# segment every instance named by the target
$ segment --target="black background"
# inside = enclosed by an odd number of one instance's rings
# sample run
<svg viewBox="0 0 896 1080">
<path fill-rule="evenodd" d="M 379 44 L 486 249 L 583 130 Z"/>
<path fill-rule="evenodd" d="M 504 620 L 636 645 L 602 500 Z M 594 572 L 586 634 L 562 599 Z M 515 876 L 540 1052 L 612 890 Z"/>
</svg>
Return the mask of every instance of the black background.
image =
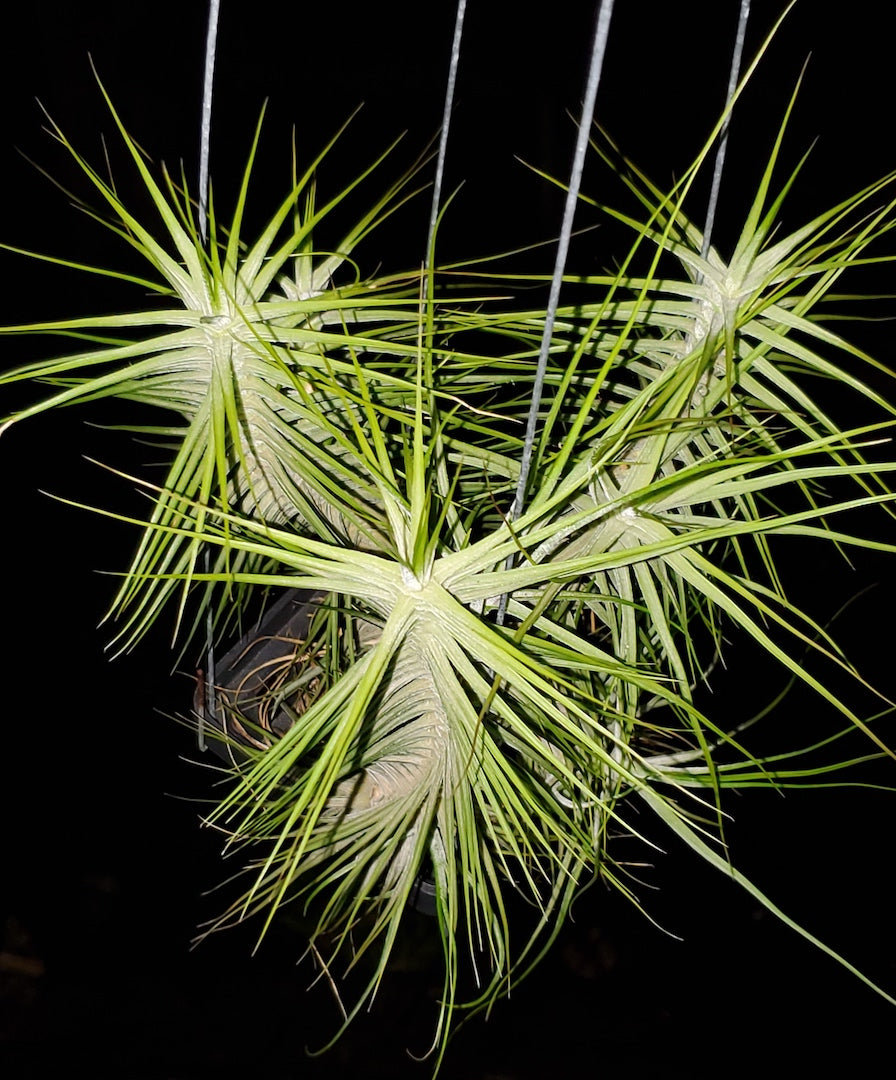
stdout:
<svg viewBox="0 0 896 1080">
<path fill-rule="evenodd" d="M 188 949 L 196 924 L 219 909 L 204 892 L 224 877 L 215 837 L 198 829 L 198 800 L 210 794 L 209 773 L 183 760 L 197 757 L 190 739 L 169 717 L 190 707 L 191 679 L 172 670 L 164 627 L 133 655 L 108 660 L 109 626 L 97 627 L 114 592 L 112 573 L 125 567 L 136 537 L 127 527 L 52 500 L 42 492 L 131 512 L 141 505 L 127 486 L 85 459 L 139 467 L 139 451 L 92 424 L 115 421 L 108 411 L 86 409 L 38 418 L 0 438 L 4 484 L 3 809 L 4 955 L 25 958 L 24 970 L 0 969 L 4 1073 L 11 1077 L 54 1075 L 59 1066 L 107 1077 L 427 1076 L 403 1051 L 426 1047 L 438 970 L 433 925 L 414 915 L 394 973 L 372 1009 L 328 1057 L 309 1061 L 302 1051 L 332 1031 L 337 1017 L 324 990 L 307 991 L 311 969 L 295 967 L 302 941 L 284 924 L 253 959 L 250 928 Z M 873 1064 L 896 1017 L 872 992 L 762 911 L 757 903 L 663 837 L 668 854 L 654 854 L 644 906 L 681 941 L 664 934 L 612 893 L 591 889 L 551 957 L 490 1018 L 465 1028 L 450 1049 L 443 1076 L 476 1078 L 565 1076 L 615 1066 L 635 1075 L 691 1075 L 696 1067 L 743 1063 L 779 1071 L 841 1059 Z M 226 216 L 263 100 L 269 103 L 250 220 L 259 226 L 286 189 L 292 126 L 301 156 L 310 157 L 361 102 L 365 104 L 320 181 L 334 183 L 407 129 L 399 155 L 411 160 L 438 128 L 454 15 L 454 4 L 240 5 L 223 0 L 211 154 L 216 196 Z M 86 191 L 70 161 L 42 131 L 38 99 L 81 151 L 97 164 L 112 127 L 89 68 L 89 55 L 128 127 L 153 158 L 196 174 L 205 2 L 51 3 L 22 7 L 3 65 L 2 242 L 87 262 L 127 266 L 127 256 L 22 157 L 26 155 L 72 190 Z M 470 0 L 448 165 L 448 189 L 464 181 L 442 237 L 444 257 L 480 255 L 549 238 L 559 227 L 559 198 L 513 157 L 566 175 L 593 19 L 591 3 L 560 0 L 527 13 L 505 0 Z M 829 19 L 826 6 L 802 0 L 774 42 L 734 125 L 718 237 L 734 236 L 789 94 L 807 57 L 809 64 L 787 147 L 791 162 L 819 138 L 784 218 L 792 227 L 894 166 L 890 37 L 879 4 L 857 0 Z M 896 994 L 896 961 L 889 873 L 893 812 L 890 795 L 858 790 L 740 795 L 730 836 L 734 860 L 784 909 Z M 676 4 L 617 0 L 597 118 L 661 186 L 685 169 L 722 106 L 738 4 L 687 0 Z M 894 601 L 894 578 L 886 558 L 860 556 L 852 569 L 815 549 L 783 554 L 795 597 L 822 620 L 869 586 L 837 625 L 838 637 L 883 692 L 895 691 L 886 617 Z M 2 253 L 3 324 L 115 309 L 138 300 L 119 285 Z M 780 687 L 781 677 L 743 646 L 731 647 L 712 702 L 721 717 L 742 718 Z M 395 222 L 367 263 L 399 268 L 419 261 L 428 207 L 425 199 Z M 808 694 L 795 694 L 777 711 L 763 738 L 788 747 L 832 721 Z M 573 250 L 583 269 L 600 271 L 617 255 L 595 233 Z M 751 57 L 781 5 L 754 2 L 746 56 Z M 50 343 L 3 339 L 5 367 L 45 353 Z M 889 329 L 858 326 L 853 335 L 889 363 Z M 614 195 L 611 178 L 591 166 L 584 190 Z M 117 183 L 140 202 L 138 189 L 113 146 Z M 881 269 L 873 291 L 894 292 L 890 269 Z M 27 395 L 8 390 L 0 412 Z M 892 769 L 865 774 L 892 784 Z"/>
</svg>

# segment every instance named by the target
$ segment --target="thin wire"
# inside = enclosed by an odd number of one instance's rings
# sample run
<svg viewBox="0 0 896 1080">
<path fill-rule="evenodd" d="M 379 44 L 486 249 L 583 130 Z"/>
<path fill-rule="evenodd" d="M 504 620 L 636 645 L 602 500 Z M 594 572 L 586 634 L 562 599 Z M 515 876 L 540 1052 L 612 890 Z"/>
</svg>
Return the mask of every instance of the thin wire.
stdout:
<svg viewBox="0 0 896 1080">
<path fill-rule="evenodd" d="M 613 4 L 613 0 L 602 0 L 596 23 L 590 66 L 587 78 L 585 95 L 565 204 L 554 270 L 551 284 L 532 397 L 529 411 L 519 479 L 510 514 L 511 522 L 522 513 L 535 440 L 539 410 L 550 347 L 572 230 L 573 220 L 584 167 L 585 156 L 589 142 L 595 102 L 605 55 Z"/>
<path fill-rule="evenodd" d="M 466 0 L 458 0 L 444 106 L 440 135 L 427 244 L 425 266 L 429 268 L 433 252 L 435 234 L 438 216 L 440 209 L 448 135 L 453 108 L 455 89 L 460 56 L 462 32 L 466 5 Z"/>
<path fill-rule="evenodd" d="M 715 159 L 711 190 L 708 205 L 701 252 L 701 258 L 706 259 L 710 251 L 712 234 L 718 202 L 720 187 L 726 153 L 731 114 L 727 113 L 720 132 L 719 141 Z M 741 0 L 739 20 L 732 56 L 726 100 L 726 111 L 730 105 L 737 87 L 750 9 L 750 0 Z M 703 279 L 701 274 L 697 282 Z"/>
<path fill-rule="evenodd" d="M 207 220 L 209 173 L 209 157 L 214 70 L 216 54 L 216 44 L 219 16 L 220 0 L 210 0 L 205 55 L 200 137 L 199 190 L 199 205 L 198 209 L 200 234 L 203 244 L 207 242 Z"/>
<path fill-rule="evenodd" d="M 520 474 L 509 516 L 511 522 L 519 517 L 525 505 L 526 491 L 538 425 L 538 416 L 562 281 L 572 232 L 573 220 L 590 136 L 596 98 L 605 56 L 614 0 L 602 0 L 598 12 L 582 111 L 566 197 L 561 228 L 542 337 L 520 466 Z M 507 601 L 506 593 L 501 598 L 497 615 L 498 624 L 503 624 Z"/>
<path fill-rule="evenodd" d="M 217 32 L 219 18 L 220 0 L 210 0 L 205 52 L 204 75 L 200 131 L 199 194 L 198 214 L 200 235 L 203 245 L 208 242 L 209 160 L 214 69 L 215 64 Z M 205 693 L 197 723 L 197 748 L 203 752 L 207 749 L 205 734 L 206 719 L 216 713 L 214 631 L 212 611 L 210 603 L 206 610 L 206 670 L 204 678 Z M 207 546 L 203 552 L 203 563 L 206 574 L 210 573 L 210 558 Z"/>
</svg>

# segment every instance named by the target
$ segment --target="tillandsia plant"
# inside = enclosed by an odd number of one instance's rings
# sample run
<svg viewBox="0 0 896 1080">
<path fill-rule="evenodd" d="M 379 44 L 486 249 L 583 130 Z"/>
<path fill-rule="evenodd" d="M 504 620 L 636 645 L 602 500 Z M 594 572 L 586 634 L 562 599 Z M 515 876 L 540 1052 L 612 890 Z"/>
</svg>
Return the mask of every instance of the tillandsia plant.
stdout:
<svg viewBox="0 0 896 1080">
<path fill-rule="evenodd" d="M 789 925 L 827 951 L 730 864 L 725 847 L 725 788 L 797 785 L 824 773 L 796 753 L 751 754 L 745 724 L 705 713 L 693 689 L 711 678 L 727 628 L 746 635 L 871 739 L 873 754 L 893 756 L 873 724 L 802 663 L 808 650 L 864 685 L 828 632 L 792 606 L 775 569 L 770 537 L 892 550 L 895 546 L 838 523 L 853 510 L 889 512 L 891 460 L 882 454 L 895 411 L 853 368 L 874 362 L 827 327 L 818 312 L 848 268 L 881 258 L 871 247 L 896 224 L 895 172 L 787 234 L 778 225 L 795 176 L 776 177 L 785 116 L 732 256 L 726 261 L 685 214 L 684 200 L 718 131 L 671 194 L 657 189 L 598 134 L 593 145 L 641 202 L 641 217 L 601 208 L 633 230 L 633 243 L 615 275 L 571 278 L 584 300 L 559 312 L 549 345 L 545 396 L 522 505 L 513 506 L 545 312 L 448 290 L 438 270 L 368 279 L 355 274 L 349 253 L 409 191 L 410 178 L 393 187 L 330 254 L 314 250 L 313 228 L 368 172 L 319 207 L 312 166 L 300 174 L 258 242 L 244 244 L 240 233 L 252 159 L 229 228 L 212 221 L 210 245 L 201 244 L 184 184 L 160 183 L 113 111 L 122 139 L 161 218 L 162 240 L 127 211 L 113 187 L 72 152 L 112 214 L 111 227 L 149 261 L 154 277 L 131 281 L 161 298 L 150 311 L 7 328 L 6 333 L 65 333 L 83 343 L 71 353 L 2 376 L 54 383 L 51 397 L 5 419 L 8 426 L 48 408 L 115 395 L 178 414 L 183 424 L 147 430 L 173 443 L 172 464 L 163 483 L 138 482 L 156 500 L 116 605 L 123 647 L 133 644 L 172 601 L 185 634 L 212 608 L 221 636 L 251 591 L 306 590 L 315 612 L 263 682 L 250 711 L 227 700 L 220 738 L 233 752 L 228 787 L 207 819 L 246 862 L 246 888 L 206 933 L 257 916 L 263 932 L 288 904 L 311 922 L 309 951 L 334 980 L 371 955 L 365 986 L 344 1023 L 376 992 L 422 874 L 431 880 L 446 972 L 433 1045 L 440 1061 L 456 1013 L 487 1006 L 535 963 L 561 927 L 578 892 L 598 878 L 639 902 L 635 884 L 615 850 L 618 836 L 641 836 L 636 810 L 647 808 L 706 861 L 736 880 Z M 812 397 L 814 379 L 835 379 L 855 395 L 868 419 L 845 429 Z M 518 946 L 510 910 L 520 896 L 532 917 Z M 479 988 L 460 1000 L 468 964 Z M 488 270 L 504 292 L 513 279 Z"/>
<path fill-rule="evenodd" d="M 333 142 L 300 174 L 260 237 L 248 246 L 240 232 L 262 123 L 256 131 L 233 216 L 227 228 L 220 227 L 211 204 L 209 255 L 205 253 L 188 190 L 165 173 L 160 185 L 106 96 L 111 115 L 164 228 L 161 241 L 122 204 L 112 179 L 105 179 L 82 158 L 54 124 L 50 128 L 106 202 L 107 218 L 78 200 L 82 208 L 118 234 L 146 260 L 156 277 L 143 279 L 98 268 L 76 267 L 123 278 L 159 298 L 149 310 L 6 329 L 6 333 L 53 333 L 86 341 L 85 348 L 48 363 L 39 362 L 6 376 L 6 380 L 36 379 L 59 387 L 53 396 L 9 416 L 4 427 L 50 408 L 112 396 L 163 409 L 181 418 L 183 426 L 140 427 L 140 435 L 169 441 L 176 448 L 146 533 L 113 610 L 125 619 L 121 635 L 124 648 L 138 640 L 166 600 L 179 573 L 192 582 L 208 507 L 232 507 L 258 520 L 281 524 L 299 518 L 314 536 L 365 547 L 384 543 L 382 508 L 345 440 L 364 404 L 353 399 L 353 370 L 374 342 L 376 355 L 416 356 L 418 273 L 361 280 L 351 259 L 354 247 L 416 192 L 411 186 L 427 156 L 387 189 L 329 253 L 315 249 L 314 229 L 384 162 L 394 144 L 324 205 L 317 203 L 315 174 Z M 378 382 L 382 398 L 398 409 L 413 387 L 386 366 Z M 184 518 L 182 499 L 193 500 L 196 512 Z M 187 530 L 181 534 L 163 531 L 173 523 Z"/>
</svg>

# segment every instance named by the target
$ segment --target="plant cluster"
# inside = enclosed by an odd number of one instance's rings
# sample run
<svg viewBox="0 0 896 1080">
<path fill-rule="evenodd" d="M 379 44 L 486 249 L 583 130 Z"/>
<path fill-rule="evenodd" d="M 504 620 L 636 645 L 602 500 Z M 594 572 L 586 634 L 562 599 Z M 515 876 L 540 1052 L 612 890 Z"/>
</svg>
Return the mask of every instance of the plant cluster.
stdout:
<svg viewBox="0 0 896 1080">
<path fill-rule="evenodd" d="M 425 160 L 387 189 L 330 252 L 314 246 L 321 222 L 387 167 L 386 153 L 323 203 L 315 179 L 329 147 L 302 170 L 257 240 L 246 241 L 242 226 L 259 132 L 227 227 L 211 203 L 209 241 L 204 242 L 184 180 L 156 174 L 106 98 L 120 137 L 158 214 L 160 230 L 141 223 L 101 175 L 54 129 L 105 206 L 95 216 L 147 261 L 147 277 L 120 274 L 155 301 L 133 312 L 3 328 L 5 334 L 54 334 L 76 343 L 68 352 L 0 375 L 0 381 L 49 383 L 51 394 L 5 418 L 4 428 L 50 409 L 111 396 L 163 411 L 165 423 L 136 430 L 171 449 L 165 479 L 133 478 L 153 500 L 137 551 L 113 604 L 120 648 L 131 648 L 162 613 L 174 610 L 178 649 L 201 640 L 208 615 L 225 641 L 259 597 L 304 589 L 316 604 L 306 632 L 282 654 L 250 712 L 221 699 L 228 718 L 213 735 L 234 749 L 226 790 L 207 818 L 247 860 L 245 891 L 207 931 L 256 915 L 265 929 L 287 903 L 312 920 L 310 950 L 333 977 L 372 954 L 369 983 L 345 1021 L 376 991 L 421 874 L 432 880 L 445 961 L 444 995 L 434 1045 L 443 1049 L 466 961 L 480 986 L 468 1008 L 486 1006 L 539 958 L 585 885 L 599 878 L 637 900 L 637 882 L 615 856 L 617 836 L 637 836 L 644 809 L 801 932 L 727 861 L 724 789 L 796 784 L 817 774 L 795 754 L 752 755 L 745 724 L 706 713 L 695 689 L 713 676 L 726 634 L 744 634 L 866 735 L 876 753 L 890 753 L 868 718 L 820 681 L 803 659 L 810 652 L 862 682 L 826 630 L 790 603 L 775 568 L 771 538 L 893 550 L 866 531 L 850 532 L 849 511 L 876 507 L 889 514 L 891 461 L 882 451 L 895 411 L 862 374 L 871 361 L 820 317 L 846 269 L 880 259 L 873 246 L 895 223 L 894 172 L 789 233 L 779 223 L 796 174 L 777 178 L 786 117 L 730 258 L 709 246 L 683 204 L 719 130 L 672 192 L 661 192 L 597 132 L 593 151 L 616 170 L 640 212 L 582 202 L 631 229 L 632 242 L 613 274 L 567 277 L 578 301 L 556 312 L 542 384 L 535 380 L 547 313 L 506 297 L 518 282 L 499 262 L 365 277 L 354 260 L 356 247 L 415 192 Z M 844 429 L 814 393 L 833 379 L 868 419 Z M 533 916 L 520 944 L 511 932 L 510 897 L 524 897 Z M 537 393 L 542 403 L 527 442 L 530 404 Z"/>
</svg>

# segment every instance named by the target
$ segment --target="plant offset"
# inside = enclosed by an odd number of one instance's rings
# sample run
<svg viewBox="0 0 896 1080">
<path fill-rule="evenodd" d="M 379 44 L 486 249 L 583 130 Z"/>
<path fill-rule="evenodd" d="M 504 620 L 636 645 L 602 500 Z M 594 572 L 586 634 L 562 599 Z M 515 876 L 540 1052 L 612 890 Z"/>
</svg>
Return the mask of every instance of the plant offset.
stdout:
<svg viewBox="0 0 896 1080">
<path fill-rule="evenodd" d="M 658 190 L 597 133 L 593 151 L 614 168 L 640 214 L 584 203 L 632 229 L 630 249 L 600 254 L 622 268 L 607 277 L 568 276 L 578 302 L 557 314 L 522 509 L 512 512 L 546 312 L 506 299 L 517 280 L 500 265 L 363 276 L 356 258 L 377 266 L 376 228 L 425 182 L 426 159 L 399 181 L 386 181 L 388 151 L 324 199 L 317 189 L 329 147 L 302 168 L 259 239 L 242 237 L 258 131 L 233 215 L 225 227 L 212 208 L 209 243 L 201 239 L 186 186 L 151 168 L 106 98 L 121 139 L 159 218 L 145 226 L 55 128 L 100 199 L 95 215 L 148 262 L 146 277 L 116 274 L 156 300 L 141 311 L 4 328 L 4 333 L 61 335 L 74 349 L 5 374 L 0 381 L 51 384 L 50 395 L 5 418 L 4 428 L 52 408 L 113 396 L 164 411 L 164 423 L 134 429 L 170 447 L 167 475 L 134 478 L 155 501 L 114 606 L 118 648 L 131 648 L 160 617 L 174 624 L 176 656 L 201 647 L 209 612 L 224 643 L 265 598 L 296 588 L 314 593 L 315 615 L 249 716 L 232 710 L 227 723 L 235 753 L 227 787 L 207 818 L 246 867 L 245 890 L 207 931 L 255 917 L 262 933 L 286 904 L 311 922 L 310 952 L 335 982 L 363 958 L 370 982 L 345 1012 L 346 1023 L 377 989 L 421 874 L 432 879 L 446 971 L 433 1042 L 440 1058 L 457 1013 L 488 1005 L 529 969 L 565 921 L 576 894 L 599 878 L 640 902 L 639 884 L 617 857 L 618 838 L 638 835 L 645 810 L 806 937 L 811 937 L 729 865 L 724 840 L 725 788 L 796 785 L 830 771 L 782 745 L 770 756 L 753 756 L 747 719 L 703 711 L 695 688 L 725 678 L 719 660 L 726 634 L 754 642 L 869 740 L 870 754 L 891 755 L 873 720 L 814 675 L 813 652 L 866 698 L 864 681 L 825 630 L 792 606 L 775 568 L 772 543 L 895 549 L 877 536 L 892 527 L 889 438 L 896 410 L 863 379 L 890 375 L 831 329 L 822 314 L 851 266 L 892 259 L 880 245 L 896 222 L 895 172 L 794 230 L 781 215 L 797 175 L 778 174 L 785 124 L 769 134 L 769 162 L 730 258 L 705 245 L 700 227 L 685 216 L 684 201 L 713 141 L 670 194 Z M 317 251 L 314 238 L 330 214 L 372 190 L 372 205 L 332 251 Z M 815 398 L 834 379 L 859 422 L 844 429 Z M 526 900 L 532 918 L 520 936 L 516 897 Z M 479 990 L 458 999 L 471 969 Z"/>
</svg>

